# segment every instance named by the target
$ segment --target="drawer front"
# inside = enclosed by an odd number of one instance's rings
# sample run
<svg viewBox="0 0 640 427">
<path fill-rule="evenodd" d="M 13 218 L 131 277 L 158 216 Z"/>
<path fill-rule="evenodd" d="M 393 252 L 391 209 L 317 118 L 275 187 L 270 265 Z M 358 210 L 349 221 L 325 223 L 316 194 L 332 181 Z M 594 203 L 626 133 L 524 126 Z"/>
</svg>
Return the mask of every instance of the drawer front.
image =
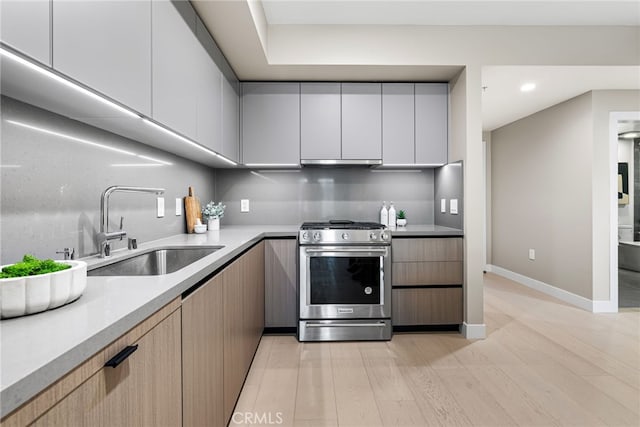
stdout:
<svg viewBox="0 0 640 427">
<path fill-rule="evenodd" d="M 412 262 L 435 261 L 463 261 L 463 245 L 462 238 L 431 238 L 417 239 L 397 238 L 392 241 L 392 258 L 393 262 Z"/>
<path fill-rule="evenodd" d="M 393 289 L 392 302 L 393 309 L 392 316 L 392 322 L 394 326 L 435 325 L 456 324 L 461 324 L 463 320 L 463 297 L 462 288 L 411 288 L 409 289 Z"/>
<path fill-rule="evenodd" d="M 392 283 L 393 287 L 402 286 L 431 285 L 461 285 L 463 282 L 463 265 L 462 261 L 436 261 L 434 262 L 394 262 L 392 265 Z"/>
</svg>

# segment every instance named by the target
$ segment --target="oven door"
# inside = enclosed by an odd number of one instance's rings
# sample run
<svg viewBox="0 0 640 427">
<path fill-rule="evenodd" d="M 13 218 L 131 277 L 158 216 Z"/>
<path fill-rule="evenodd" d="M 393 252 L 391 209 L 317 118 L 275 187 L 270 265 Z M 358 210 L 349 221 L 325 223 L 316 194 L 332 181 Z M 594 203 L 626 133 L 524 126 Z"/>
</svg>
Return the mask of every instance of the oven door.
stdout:
<svg viewBox="0 0 640 427">
<path fill-rule="evenodd" d="M 391 318 L 391 246 L 322 246 L 318 247 L 300 246 L 299 250 L 300 260 L 300 319 L 356 319 Z"/>
</svg>

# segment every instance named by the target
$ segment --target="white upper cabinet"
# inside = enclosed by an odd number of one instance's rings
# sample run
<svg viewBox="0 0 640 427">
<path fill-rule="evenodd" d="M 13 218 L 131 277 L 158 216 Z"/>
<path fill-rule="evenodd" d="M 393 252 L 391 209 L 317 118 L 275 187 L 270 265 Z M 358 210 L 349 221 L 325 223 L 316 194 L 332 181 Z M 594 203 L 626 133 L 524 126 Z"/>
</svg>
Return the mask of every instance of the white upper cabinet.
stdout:
<svg viewBox="0 0 640 427">
<path fill-rule="evenodd" d="M 277 164 L 296 165 L 300 163 L 300 83 L 258 82 L 242 83 L 242 141 L 243 163 L 269 165 Z"/>
<path fill-rule="evenodd" d="M 414 87 L 414 83 L 382 83 L 382 103 L 383 109 L 382 118 L 383 164 L 388 165 L 398 164 L 405 165 L 414 164 L 415 160 Z"/>
<path fill-rule="evenodd" d="M 365 159 L 382 159 L 382 96 L 380 83 L 342 83 L 342 159 L 352 160 Z"/>
<path fill-rule="evenodd" d="M 301 144 L 301 160 L 312 160 L 341 159 L 341 83 L 301 83 L 300 108 Z"/>
<path fill-rule="evenodd" d="M 415 83 L 415 110 L 416 164 L 439 165 L 448 163 L 448 83 Z"/>
<path fill-rule="evenodd" d="M 0 5 L 0 40 L 8 45 L 44 64 L 51 66 L 51 0 L 1 0 Z"/>
<path fill-rule="evenodd" d="M 53 67 L 59 71 L 147 116 L 151 116 L 151 1 L 92 1 L 86 2 L 62 0 L 53 0 Z"/>
<path fill-rule="evenodd" d="M 222 79 L 222 150 L 221 154 L 235 162 L 239 162 L 239 133 L 240 121 L 239 117 L 240 113 L 239 100 L 239 85 L 238 81 L 234 79 L 230 80 L 223 76 Z"/>
<path fill-rule="evenodd" d="M 189 2 L 152 1 L 152 116 L 155 120 L 197 141 L 197 102 L 199 86 L 198 81 L 198 45 L 196 35 L 196 15 Z"/>
<path fill-rule="evenodd" d="M 198 74 L 195 77 L 199 87 L 196 100 L 197 122 L 197 140 L 203 145 L 219 153 L 222 151 L 222 75 L 212 58 L 211 51 L 214 47 L 214 41 L 199 18 L 197 20 L 196 32 L 199 42 L 197 46 L 197 66 L 193 71 Z"/>
</svg>

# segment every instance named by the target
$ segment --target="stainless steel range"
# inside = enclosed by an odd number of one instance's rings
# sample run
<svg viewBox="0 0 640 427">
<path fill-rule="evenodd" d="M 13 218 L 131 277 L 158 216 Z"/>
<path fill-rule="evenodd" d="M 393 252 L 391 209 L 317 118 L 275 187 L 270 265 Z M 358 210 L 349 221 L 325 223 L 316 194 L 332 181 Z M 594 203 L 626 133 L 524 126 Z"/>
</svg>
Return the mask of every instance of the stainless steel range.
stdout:
<svg viewBox="0 0 640 427">
<path fill-rule="evenodd" d="M 392 331 L 391 320 L 391 234 L 382 224 L 347 221 L 331 221 L 327 222 L 307 222 L 302 225 L 298 235 L 299 251 L 299 277 L 298 284 L 299 306 L 298 339 L 302 341 L 383 340 L 390 340 Z"/>
</svg>

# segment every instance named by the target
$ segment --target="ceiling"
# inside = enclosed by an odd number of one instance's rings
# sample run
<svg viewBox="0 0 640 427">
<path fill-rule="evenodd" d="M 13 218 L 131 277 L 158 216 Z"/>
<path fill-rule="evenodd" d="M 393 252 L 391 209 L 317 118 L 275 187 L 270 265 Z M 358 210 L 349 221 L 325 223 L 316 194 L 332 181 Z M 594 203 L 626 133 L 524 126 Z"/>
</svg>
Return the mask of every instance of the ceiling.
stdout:
<svg viewBox="0 0 640 427">
<path fill-rule="evenodd" d="M 414 0 L 338 0 L 262 0 L 267 23 L 271 25 L 324 25 L 329 24 L 352 25 L 640 25 L 640 7 L 637 1 L 535 1 L 510 1 L 450 0 L 446 1 Z"/>
<path fill-rule="evenodd" d="M 486 86 L 482 98 L 483 130 L 491 130 L 588 91 L 598 89 L 640 89 L 640 49 L 635 49 L 640 41 L 640 0 L 583 1 L 503 0 L 496 1 L 466 0 L 431 1 L 383 0 L 192 0 L 194 6 L 239 78 L 243 80 L 334 81 L 451 81 L 467 63 L 498 64 L 482 67 L 482 86 Z M 613 38 L 599 37 L 612 29 L 615 34 L 628 31 L 617 39 L 631 40 L 636 46 L 619 47 L 615 54 L 608 55 Z M 517 37 L 506 41 L 497 28 L 513 28 Z M 533 92 L 522 93 L 519 88 L 524 82 L 535 82 L 537 86 Z M 537 26 L 560 26 L 555 34 L 552 30 L 543 38 Z M 628 61 L 619 62 L 620 52 L 626 49 L 630 53 Z M 565 64 L 561 66 L 536 66 L 541 63 Z M 536 63 L 535 54 L 545 60 Z M 544 51 L 553 52 L 551 61 Z M 494 46 L 500 46 L 501 52 L 496 53 Z M 570 57 L 575 49 L 577 59 Z"/>
</svg>

